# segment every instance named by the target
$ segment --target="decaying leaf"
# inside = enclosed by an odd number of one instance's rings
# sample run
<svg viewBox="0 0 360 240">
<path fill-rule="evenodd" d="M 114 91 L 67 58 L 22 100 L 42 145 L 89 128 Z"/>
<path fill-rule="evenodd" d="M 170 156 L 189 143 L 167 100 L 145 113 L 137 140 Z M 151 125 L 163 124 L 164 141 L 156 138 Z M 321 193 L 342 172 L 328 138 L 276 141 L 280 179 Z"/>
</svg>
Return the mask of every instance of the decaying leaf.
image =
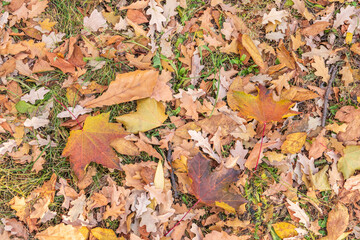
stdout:
<svg viewBox="0 0 360 240">
<path fill-rule="evenodd" d="M 194 158 L 188 160 L 188 174 L 192 180 L 191 191 L 200 201 L 210 205 L 216 202 L 223 202 L 237 209 L 242 204 L 247 202 L 243 197 L 238 194 L 232 193 L 227 190 L 229 186 L 239 174 L 240 172 L 233 169 L 227 169 L 223 167 L 221 169 L 211 172 L 210 160 L 206 158 L 199 152 Z"/>
</svg>

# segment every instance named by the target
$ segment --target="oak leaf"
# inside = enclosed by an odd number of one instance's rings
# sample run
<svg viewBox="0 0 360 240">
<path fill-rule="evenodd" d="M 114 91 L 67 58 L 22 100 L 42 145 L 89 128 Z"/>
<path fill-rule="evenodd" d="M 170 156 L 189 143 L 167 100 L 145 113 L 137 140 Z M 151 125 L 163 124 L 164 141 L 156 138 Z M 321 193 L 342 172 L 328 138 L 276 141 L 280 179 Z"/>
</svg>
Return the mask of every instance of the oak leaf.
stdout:
<svg viewBox="0 0 360 240">
<path fill-rule="evenodd" d="M 115 81 L 111 82 L 108 89 L 104 94 L 97 98 L 93 100 L 86 103 L 84 107 L 91 107 L 91 108 L 104 106 L 105 105 L 110 105 L 117 104 L 129 101 L 137 100 L 151 96 L 154 88 L 158 80 L 159 72 L 152 70 L 148 70 L 144 71 L 138 70 L 136 71 L 117 75 Z"/>
<path fill-rule="evenodd" d="M 284 118 L 291 116 L 297 115 L 299 113 L 288 109 L 294 104 L 290 101 L 286 100 L 275 101 L 273 100 L 271 92 L 267 90 L 263 85 L 259 85 L 258 90 L 258 94 L 256 97 L 250 94 L 246 94 L 245 92 L 234 92 L 234 96 L 237 103 L 237 109 L 243 117 L 253 118 L 262 123 L 275 122 L 281 121 Z"/>
<path fill-rule="evenodd" d="M 326 68 L 324 59 L 320 56 L 314 56 L 314 63 L 312 63 L 312 68 L 313 66 L 316 70 L 315 75 L 324 78 L 321 80 L 327 83 L 329 81 L 330 77 L 330 76 L 328 72 L 328 69 Z"/>
<path fill-rule="evenodd" d="M 147 15 L 151 15 L 150 24 L 151 25 L 155 24 L 156 28 L 156 30 L 160 32 L 162 29 L 162 22 L 165 22 L 166 20 L 165 16 L 161 13 L 165 11 L 160 7 L 158 5 L 156 1 L 154 0 L 150 0 L 149 3 L 149 7 L 150 7 L 146 12 Z"/>
<path fill-rule="evenodd" d="M 70 162 L 73 169 L 78 178 L 82 179 L 84 175 L 84 168 L 91 162 L 95 162 L 104 165 L 105 167 L 118 169 L 120 168 L 117 157 L 113 149 L 111 148 L 110 143 L 116 139 L 125 136 L 125 132 L 122 127 L 118 124 L 108 122 L 110 113 L 105 113 L 92 117 L 87 117 L 85 121 L 83 130 L 70 131 L 70 136 L 62 154 L 63 157 L 70 157 Z"/>
<path fill-rule="evenodd" d="M 165 113 L 165 107 L 162 103 L 155 100 L 151 98 L 146 99 L 138 100 L 138 104 L 136 112 L 131 113 L 116 117 L 117 121 L 125 125 L 127 131 L 133 133 L 144 132 L 160 126 L 169 117 Z"/>
<path fill-rule="evenodd" d="M 188 172 L 189 176 L 192 180 L 191 189 L 192 193 L 202 202 L 209 205 L 215 204 L 215 202 L 223 202 L 227 204 L 236 209 L 242 204 L 248 202 L 241 195 L 229 192 L 228 189 L 230 184 L 237 180 L 237 178 L 240 173 L 239 171 L 232 169 L 227 169 L 222 167 L 218 170 L 211 172 L 210 160 L 206 158 L 199 152 L 195 157 L 188 161 Z"/>
</svg>

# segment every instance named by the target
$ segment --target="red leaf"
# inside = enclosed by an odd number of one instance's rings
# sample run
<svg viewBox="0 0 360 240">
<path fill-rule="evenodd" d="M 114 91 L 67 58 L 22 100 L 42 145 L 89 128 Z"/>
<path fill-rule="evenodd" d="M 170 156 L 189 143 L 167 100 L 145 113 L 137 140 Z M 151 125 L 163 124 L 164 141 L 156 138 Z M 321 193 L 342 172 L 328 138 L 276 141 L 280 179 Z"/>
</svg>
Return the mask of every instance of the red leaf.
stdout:
<svg viewBox="0 0 360 240">
<path fill-rule="evenodd" d="M 236 182 L 237 178 L 240 173 L 239 171 L 232 169 L 227 169 L 223 167 L 219 170 L 211 171 L 210 160 L 206 158 L 200 153 L 199 153 L 188 162 L 188 170 L 189 176 L 192 180 L 191 190 L 194 195 L 202 202 L 209 205 L 213 204 L 217 201 L 218 202 L 223 202 L 237 209 L 240 205 L 247 202 L 241 195 L 229 192 L 228 190 L 230 183 Z"/>
<path fill-rule="evenodd" d="M 108 122 L 110 113 L 105 113 L 92 117 L 87 117 L 85 121 L 83 130 L 79 130 L 71 131 L 68 141 L 62 155 L 64 157 L 70 156 L 70 164 L 80 181 L 84 175 L 84 168 L 91 162 L 95 162 L 109 168 L 120 169 L 119 162 L 115 152 L 109 144 L 114 140 L 125 136 L 125 132 L 120 124 L 112 123 Z"/>
</svg>

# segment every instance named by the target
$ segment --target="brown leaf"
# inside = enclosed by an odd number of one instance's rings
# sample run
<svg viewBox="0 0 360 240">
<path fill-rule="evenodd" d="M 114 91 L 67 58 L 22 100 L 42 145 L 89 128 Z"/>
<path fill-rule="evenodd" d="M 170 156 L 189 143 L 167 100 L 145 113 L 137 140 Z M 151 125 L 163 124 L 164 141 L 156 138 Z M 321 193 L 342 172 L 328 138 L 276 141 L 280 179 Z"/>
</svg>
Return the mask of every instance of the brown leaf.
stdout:
<svg viewBox="0 0 360 240">
<path fill-rule="evenodd" d="M 327 239 L 331 240 L 335 240 L 337 239 L 344 233 L 348 226 L 349 222 L 349 215 L 347 207 L 346 207 L 340 203 L 337 203 L 337 205 L 330 212 L 328 216 L 327 227 L 327 233 L 328 231 Z"/>
<path fill-rule="evenodd" d="M 65 73 L 69 73 L 74 74 L 75 72 L 75 66 L 69 62 L 59 56 L 55 53 L 46 52 L 46 55 L 50 63 L 50 65 L 60 69 L 61 71 Z"/>
<path fill-rule="evenodd" d="M 188 167 L 189 177 L 193 180 L 191 187 L 192 192 L 200 201 L 209 205 L 215 204 L 215 202 L 223 202 L 231 206 L 236 209 L 242 204 L 247 202 L 241 195 L 229 192 L 228 189 L 229 185 L 235 181 L 240 173 L 240 172 L 233 169 L 227 169 L 222 167 L 218 170 L 211 172 L 210 160 L 206 158 L 199 152 L 195 157 L 188 161 Z"/>
<path fill-rule="evenodd" d="M 148 21 L 148 20 L 145 16 L 142 11 L 133 9 L 129 9 L 127 12 L 126 17 L 132 21 L 133 22 L 137 24 L 141 24 L 149 22 Z"/>
<path fill-rule="evenodd" d="M 242 34 L 244 35 L 239 35 L 240 40 L 241 38 L 241 43 L 250 55 L 254 61 L 261 69 L 265 70 L 266 66 L 261 56 L 260 52 L 259 52 L 251 38 L 246 34 Z"/>
<path fill-rule="evenodd" d="M 302 30 L 302 34 L 306 36 L 315 36 L 323 31 L 327 29 L 330 24 L 329 22 L 324 21 L 320 21 L 313 24 L 308 27 L 307 27 Z"/>
<path fill-rule="evenodd" d="M 321 80 L 327 83 L 329 81 L 330 77 L 330 76 L 328 72 L 328 69 L 326 68 L 324 58 L 320 56 L 315 55 L 313 58 L 314 58 L 314 63 L 312 63 L 312 67 L 314 67 L 317 71 L 316 70 L 315 75 L 324 78 Z"/>
<path fill-rule="evenodd" d="M 296 65 L 295 61 L 286 48 L 282 42 L 279 45 L 279 47 L 276 52 L 277 52 L 277 56 L 281 63 L 285 64 L 286 66 L 287 67 L 291 69 L 295 69 Z"/>
<path fill-rule="evenodd" d="M 152 70 L 148 70 L 142 71 L 138 70 L 136 71 L 122 74 L 118 74 L 115 81 L 111 82 L 108 89 L 105 93 L 99 97 L 93 100 L 86 103 L 84 107 L 100 107 L 106 105 L 112 105 L 144 98 L 151 96 L 154 88 L 158 80 L 159 72 Z"/>
</svg>

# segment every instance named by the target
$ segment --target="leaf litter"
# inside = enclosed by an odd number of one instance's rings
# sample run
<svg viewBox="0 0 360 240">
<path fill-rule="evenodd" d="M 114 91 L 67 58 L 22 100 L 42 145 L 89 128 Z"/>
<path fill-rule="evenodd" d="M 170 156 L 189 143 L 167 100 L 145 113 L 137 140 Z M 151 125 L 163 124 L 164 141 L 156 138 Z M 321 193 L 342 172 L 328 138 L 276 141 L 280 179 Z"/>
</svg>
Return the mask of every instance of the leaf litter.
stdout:
<svg viewBox="0 0 360 240">
<path fill-rule="evenodd" d="M 1 82 L 0 145 L 1 165 L 0 190 L 2 197 L 0 239 L 170 239 L 329 239 L 360 238 L 359 206 L 359 136 L 360 122 L 358 107 L 360 98 L 359 81 L 359 7 L 357 2 L 329 1 L 307 2 L 299 0 L 282 3 L 224 2 L 220 0 L 197 3 L 181 0 L 79 3 L 76 10 L 81 12 L 77 33 L 62 32 L 61 19 L 49 14 L 59 6 L 46 0 L 14 0 L 1 2 L 0 31 L 0 78 Z M 116 69 L 113 74 L 105 74 L 108 67 Z M 98 80 L 106 75 L 107 81 Z"/>
</svg>

